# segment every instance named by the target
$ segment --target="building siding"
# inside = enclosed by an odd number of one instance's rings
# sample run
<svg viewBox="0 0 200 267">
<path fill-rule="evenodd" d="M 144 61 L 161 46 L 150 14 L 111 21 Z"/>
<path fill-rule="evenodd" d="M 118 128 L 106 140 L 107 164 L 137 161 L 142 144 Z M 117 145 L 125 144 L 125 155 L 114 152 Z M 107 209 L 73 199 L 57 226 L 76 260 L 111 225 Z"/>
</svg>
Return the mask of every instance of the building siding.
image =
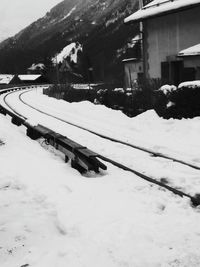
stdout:
<svg viewBox="0 0 200 267">
<path fill-rule="evenodd" d="M 143 74 L 143 65 L 141 61 L 134 61 L 136 60 L 132 61 L 123 62 L 124 64 L 124 74 L 125 74 L 124 78 L 124 82 L 125 88 L 132 88 L 134 84 L 134 81 L 138 79 L 139 77 L 137 76 L 141 74 L 142 72 Z"/>
<path fill-rule="evenodd" d="M 177 13 L 171 14 L 165 16 L 153 18 L 145 22 L 145 25 L 147 33 L 145 34 L 144 38 L 146 38 L 145 45 L 145 57 L 147 61 L 146 67 L 146 76 L 150 78 L 161 78 L 161 62 L 169 61 L 174 58 L 174 59 L 179 60 L 181 59 L 175 58 L 179 51 L 200 43 L 200 7 L 194 8 Z"/>
</svg>

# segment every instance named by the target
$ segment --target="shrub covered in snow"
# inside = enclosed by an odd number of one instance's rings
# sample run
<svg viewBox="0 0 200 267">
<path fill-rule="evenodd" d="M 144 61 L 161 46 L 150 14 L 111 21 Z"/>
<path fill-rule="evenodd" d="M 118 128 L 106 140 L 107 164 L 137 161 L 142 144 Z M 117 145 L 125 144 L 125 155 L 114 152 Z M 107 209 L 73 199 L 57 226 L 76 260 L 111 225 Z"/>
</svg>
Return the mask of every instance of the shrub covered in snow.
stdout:
<svg viewBox="0 0 200 267">
<path fill-rule="evenodd" d="M 121 110 L 127 115 L 131 117 L 135 116 L 149 109 L 153 108 L 152 94 L 153 90 L 152 87 L 154 88 L 157 83 L 151 81 L 145 82 L 137 84 L 137 88 L 122 88 L 120 84 L 102 84 L 104 83 L 96 84 L 91 84 L 86 86 L 80 85 L 74 87 L 74 84 L 69 84 L 57 85 L 53 86 L 44 93 L 57 98 L 61 98 L 69 102 L 76 102 L 88 100 L 96 104 L 101 104 L 113 109 Z"/>
<path fill-rule="evenodd" d="M 114 92 L 118 92 L 123 93 L 125 92 L 123 88 L 116 88 L 115 87 Z"/>
<path fill-rule="evenodd" d="M 177 89 L 174 85 L 167 85 L 163 86 L 158 90 L 157 91 L 156 96 L 156 100 L 155 109 L 159 115 L 165 118 L 179 118 L 177 119 L 186 118 L 192 118 L 196 116 L 200 116 L 200 81 L 190 81 L 188 82 L 184 82 L 179 85 Z"/>
<path fill-rule="evenodd" d="M 115 88 L 113 89 L 109 88 L 111 89 L 99 90 L 97 93 L 97 98 L 99 102 L 100 103 L 108 107 L 115 109 L 121 110 L 127 115 L 131 117 L 135 116 L 141 113 L 142 112 L 152 108 L 151 101 L 148 91 L 137 89 L 139 90 L 135 90 L 131 88 L 124 89 L 122 88 Z"/>
<path fill-rule="evenodd" d="M 172 85 L 164 85 L 160 87 L 159 90 L 160 91 L 162 91 L 165 95 L 169 95 L 171 92 L 176 90 L 178 88 L 176 86 Z"/>
<path fill-rule="evenodd" d="M 200 80 L 195 80 L 196 81 L 181 82 L 183 83 L 179 84 L 178 89 L 180 89 L 184 87 L 193 88 L 191 89 L 200 88 Z"/>
</svg>

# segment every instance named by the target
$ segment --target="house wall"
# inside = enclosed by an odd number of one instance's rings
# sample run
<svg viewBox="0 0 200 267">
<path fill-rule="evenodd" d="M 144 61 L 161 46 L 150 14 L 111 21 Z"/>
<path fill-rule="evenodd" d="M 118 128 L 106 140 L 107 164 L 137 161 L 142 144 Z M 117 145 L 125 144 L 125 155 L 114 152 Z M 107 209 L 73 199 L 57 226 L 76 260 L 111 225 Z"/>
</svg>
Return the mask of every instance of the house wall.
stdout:
<svg viewBox="0 0 200 267">
<path fill-rule="evenodd" d="M 199 66 L 200 68 L 200 56 L 185 56 L 187 57 L 183 57 L 184 67 L 188 68 L 193 67 L 195 68 Z"/>
<path fill-rule="evenodd" d="M 144 39 L 145 50 L 146 66 L 145 65 L 146 76 L 150 78 L 161 78 L 161 62 L 168 61 L 174 57 L 175 60 L 179 51 L 200 43 L 200 36 L 199 32 L 200 24 L 200 7 L 194 8 L 176 13 L 150 19 L 145 22 L 146 29 Z"/>
<path fill-rule="evenodd" d="M 134 80 L 138 79 L 138 73 L 142 73 L 142 62 L 128 61 L 126 62 L 124 62 L 125 81 L 125 87 L 127 88 L 131 88 L 133 85 Z"/>
</svg>

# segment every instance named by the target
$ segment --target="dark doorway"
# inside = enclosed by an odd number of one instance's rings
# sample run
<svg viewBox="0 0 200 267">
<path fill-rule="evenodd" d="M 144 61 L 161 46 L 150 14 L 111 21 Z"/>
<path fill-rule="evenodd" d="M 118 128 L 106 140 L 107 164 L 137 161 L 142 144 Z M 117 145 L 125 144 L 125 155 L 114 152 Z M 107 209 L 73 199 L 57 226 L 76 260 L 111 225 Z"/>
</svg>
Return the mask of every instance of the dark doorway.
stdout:
<svg viewBox="0 0 200 267">
<path fill-rule="evenodd" d="M 195 72 L 195 68 L 184 68 L 183 71 L 183 79 L 181 80 L 186 81 L 190 81 L 195 80 L 195 75 L 196 77 Z"/>
<path fill-rule="evenodd" d="M 167 83 L 166 84 L 171 82 L 170 79 L 170 63 L 168 62 L 161 62 L 161 78 L 163 83 Z"/>
<path fill-rule="evenodd" d="M 172 84 L 177 85 L 184 80 L 182 79 L 183 75 L 183 61 L 172 61 L 170 62 L 161 62 L 161 74 L 162 82 L 164 83 L 168 83 Z"/>
<path fill-rule="evenodd" d="M 174 61 L 172 62 L 171 63 L 171 78 L 172 82 L 174 85 L 178 85 L 179 83 L 183 81 L 183 61 Z"/>
</svg>

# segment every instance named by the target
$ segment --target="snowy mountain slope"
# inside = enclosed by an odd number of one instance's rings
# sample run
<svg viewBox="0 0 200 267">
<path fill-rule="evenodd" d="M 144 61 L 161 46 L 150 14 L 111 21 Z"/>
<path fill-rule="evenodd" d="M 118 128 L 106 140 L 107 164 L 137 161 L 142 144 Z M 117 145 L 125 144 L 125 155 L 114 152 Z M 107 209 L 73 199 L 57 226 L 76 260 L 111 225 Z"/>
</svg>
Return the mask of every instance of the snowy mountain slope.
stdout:
<svg viewBox="0 0 200 267">
<path fill-rule="evenodd" d="M 57 54 L 56 55 L 53 59 L 53 62 L 56 63 L 61 63 L 69 57 L 71 62 L 72 60 L 75 63 L 77 63 L 78 52 L 81 51 L 82 51 L 82 46 L 78 43 L 72 43 L 68 45 L 61 50 L 63 51 L 61 51 Z"/>
<path fill-rule="evenodd" d="M 107 73 L 107 69 L 111 71 L 116 64 L 116 51 L 124 47 L 129 39 L 135 36 L 138 30 L 136 26 L 124 26 L 123 19 L 136 10 L 138 4 L 136 0 L 129 0 L 125 1 L 115 0 L 65 0 L 56 6 L 42 18 L 33 23 L 13 37 L 6 40 L 0 44 L 0 72 L 24 72 L 26 68 L 35 63 L 47 61 L 66 46 L 74 42 L 79 42 L 84 48 L 85 62 L 83 57 L 83 64 L 88 62 L 88 57 L 95 70 L 98 70 L 99 66 L 104 65 L 104 73 Z M 96 79 L 103 79 L 102 75 L 96 71 Z"/>
</svg>

